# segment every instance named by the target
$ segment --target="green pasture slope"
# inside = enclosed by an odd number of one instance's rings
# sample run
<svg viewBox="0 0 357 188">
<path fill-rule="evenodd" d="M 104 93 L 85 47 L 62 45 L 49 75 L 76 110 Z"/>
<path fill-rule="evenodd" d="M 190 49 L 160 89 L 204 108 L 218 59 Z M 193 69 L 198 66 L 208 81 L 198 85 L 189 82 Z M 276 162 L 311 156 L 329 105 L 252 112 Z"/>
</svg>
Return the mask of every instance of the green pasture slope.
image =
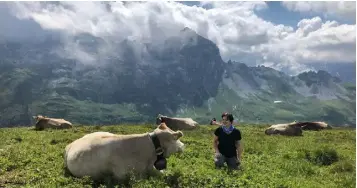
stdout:
<svg viewBox="0 0 357 188">
<path fill-rule="evenodd" d="M 63 168 L 63 152 L 66 145 L 85 134 L 97 131 L 108 131 L 120 134 L 143 133 L 154 129 L 147 125 L 134 126 L 126 125 L 119 126 L 79 126 L 69 130 L 55 130 L 35 131 L 31 128 L 0 128 L 0 187 L 108 187 L 212 187 L 294 187 L 313 188 L 320 187 L 327 188 L 344 187 L 355 187 L 356 142 L 355 129 L 337 129 L 314 132 L 304 132 L 302 137 L 268 136 L 264 134 L 264 126 L 240 125 L 244 141 L 244 151 L 241 171 L 230 172 L 225 169 L 219 170 L 214 169 L 213 162 L 212 137 L 214 126 L 201 126 L 195 131 L 185 131 L 182 140 L 186 145 L 186 151 L 181 154 L 177 154 L 168 159 L 168 170 L 162 175 L 139 180 L 129 175 L 126 181 L 118 183 L 109 177 L 100 182 L 94 182 L 89 178 L 76 178 L 65 175 Z"/>
</svg>

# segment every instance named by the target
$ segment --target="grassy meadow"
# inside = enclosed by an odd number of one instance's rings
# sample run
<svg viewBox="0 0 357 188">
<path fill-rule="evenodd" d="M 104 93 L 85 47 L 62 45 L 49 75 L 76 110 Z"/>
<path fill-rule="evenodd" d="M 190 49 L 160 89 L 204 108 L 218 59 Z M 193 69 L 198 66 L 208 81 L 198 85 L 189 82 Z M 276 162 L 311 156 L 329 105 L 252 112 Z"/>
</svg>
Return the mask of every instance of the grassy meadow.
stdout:
<svg viewBox="0 0 357 188">
<path fill-rule="evenodd" d="M 133 176 L 129 176 L 124 182 L 117 182 L 109 177 L 100 182 L 94 182 L 89 178 L 77 178 L 65 175 L 63 167 L 63 154 L 65 146 L 74 140 L 88 133 L 99 131 L 107 131 L 119 134 L 144 133 L 153 130 L 153 126 L 145 125 L 114 125 L 112 126 L 78 126 L 70 130 L 54 130 L 34 131 L 33 127 L 21 128 L 0 128 L 0 187 L 117 187 L 217 187 L 293 187 L 314 188 L 318 187 L 329 188 L 341 187 L 346 188 L 355 186 L 356 173 L 355 169 L 356 159 L 356 138 L 355 129 L 336 129 L 320 131 L 304 131 L 302 137 L 268 136 L 264 134 L 265 126 L 242 125 L 238 127 L 242 133 L 244 148 L 241 170 L 231 172 L 226 169 L 214 170 L 212 142 L 212 137 L 215 126 L 201 126 L 197 129 L 192 131 L 184 131 L 184 137 L 180 140 L 187 145 L 184 153 L 173 155 L 168 160 L 168 168 L 162 176 L 153 176 L 147 179 L 137 179 Z"/>
</svg>

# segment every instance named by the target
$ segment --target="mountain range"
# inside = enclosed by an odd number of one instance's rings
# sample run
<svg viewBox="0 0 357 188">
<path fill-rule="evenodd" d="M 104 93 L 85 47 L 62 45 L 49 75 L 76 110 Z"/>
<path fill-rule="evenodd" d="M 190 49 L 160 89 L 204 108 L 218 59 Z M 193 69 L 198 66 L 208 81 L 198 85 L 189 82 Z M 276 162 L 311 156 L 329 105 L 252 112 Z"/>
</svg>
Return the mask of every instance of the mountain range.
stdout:
<svg viewBox="0 0 357 188">
<path fill-rule="evenodd" d="M 211 41 L 197 34 L 189 28 L 185 28 L 178 34 L 163 40 L 160 44 L 126 39 L 116 43 L 110 48 L 121 49 L 116 53 L 111 53 L 96 59 L 106 59 L 92 64 L 83 64 L 70 57 L 66 58 L 52 51 L 63 45 L 59 39 L 53 38 L 35 42 L 2 41 L 0 47 L 0 123 L 0 127 L 25 126 L 33 124 L 32 116 L 38 114 L 66 119 L 76 124 L 88 124 L 153 123 L 157 114 L 181 117 L 190 117 L 202 124 L 207 124 L 211 118 L 217 117 L 224 111 L 232 112 L 238 122 L 257 123 L 274 123 L 294 121 L 325 121 L 335 126 L 355 126 L 356 108 L 356 95 L 355 80 L 349 83 L 327 70 L 304 72 L 293 77 L 272 68 L 261 66 L 250 67 L 243 63 L 231 61 L 223 62 L 218 47 Z M 85 47 L 94 57 L 106 42 L 89 34 L 83 34 L 76 37 L 76 43 Z"/>
<path fill-rule="evenodd" d="M 307 66 L 317 70 L 323 70 L 340 79 L 344 82 L 347 83 L 355 84 L 356 82 L 356 62 L 347 63 L 343 63 L 340 62 L 336 63 L 327 63 L 329 64 L 323 63 L 309 63 Z"/>
</svg>

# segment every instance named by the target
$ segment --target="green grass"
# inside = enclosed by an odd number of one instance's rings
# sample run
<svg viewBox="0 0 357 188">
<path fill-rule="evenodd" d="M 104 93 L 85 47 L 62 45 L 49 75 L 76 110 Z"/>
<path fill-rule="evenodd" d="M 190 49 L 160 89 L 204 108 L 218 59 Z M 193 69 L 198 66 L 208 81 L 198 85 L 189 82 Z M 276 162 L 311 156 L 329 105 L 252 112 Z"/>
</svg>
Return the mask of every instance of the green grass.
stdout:
<svg viewBox="0 0 357 188">
<path fill-rule="evenodd" d="M 310 188 L 322 187 L 326 188 L 333 187 L 355 187 L 355 180 L 356 176 L 355 169 L 355 152 L 356 144 L 355 129 L 336 129 L 313 132 L 304 132 L 302 137 L 268 136 L 264 134 L 264 126 L 243 125 L 239 127 L 242 132 L 244 143 L 244 151 L 242 165 L 242 169 L 231 173 L 225 169 L 218 170 L 214 168 L 213 161 L 212 136 L 215 126 L 200 126 L 197 130 L 189 131 L 184 131 L 184 136 L 181 140 L 187 145 L 184 153 L 174 155 L 168 159 L 168 170 L 161 176 L 153 176 L 147 179 L 136 179 L 132 175 L 124 182 L 119 182 L 119 187 L 127 186 L 138 187 L 263 187 L 299 187 Z M 85 134 L 97 131 L 107 131 L 120 134 L 141 133 L 150 131 L 154 128 L 148 125 L 132 126 L 126 125 L 116 126 L 79 126 L 69 130 L 55 130 L 35 131 L 31 128 L 0 128 L 0 187 L 90 187 L 94 186 L 113 187 L 116 182 L 112 178 L 107 178 L 101 182 L 94 182 L 89 178 L 76 178 L 65 175 L 63 168 L 63 152 L 66 145 Z"/>
</svg>

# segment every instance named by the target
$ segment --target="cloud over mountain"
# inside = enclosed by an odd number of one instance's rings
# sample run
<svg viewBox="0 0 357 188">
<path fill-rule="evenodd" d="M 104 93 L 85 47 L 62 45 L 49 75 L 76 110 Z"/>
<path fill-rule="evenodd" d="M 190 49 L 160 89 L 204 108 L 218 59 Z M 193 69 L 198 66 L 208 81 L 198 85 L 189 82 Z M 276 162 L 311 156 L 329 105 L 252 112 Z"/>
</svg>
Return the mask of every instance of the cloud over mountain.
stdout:
<svg viewBox="0 0 357 188">
<path fill-rule="evenodd" d="M 354 62 L 356 57 L 355 48 L 356 41 L 355 30 L 355 25 L 343 24 L 333 20 L 325 21 L 319 16 L 300 20 L 296 28 L 286 25 L 272 23 L 257 15 L 255 12 L 270 8 L 265 2 L 209 2 L 201 3 L 201 6 L 190 6 L 175 2 L 61 2 L 57 3 L 39 2 L 12 2 L 1 4 L 0 8 L 8 11 L 0 14 L 7 17 L 0 18 L 0 23 L 6 27 L 6 33 L 0 31 L 0 36 L 11 36 L 16 39 L 15 32 L 22 36 L 26 35 L 33 37 L 28 33 L 24 32 L 25 26 L 18 26 L 26 20 L 26 28 L 32 27 L 35 33 L 41 32 L 46 33 L 50 31 L 59 34 L 64 44 L 61 54 L 67 57 L 71 57 L 85 63 L 92 63 L 97 62 L 108 54 L 115 54 L 120 50 L 116 44 L 126 39 L 130 39 L 139 43 L 154 42 L 158 48 L 168 37 L 177 35 L 184 27 L 188 27 L 217 44 L 224 60 L 230 59 L 243 62 L 249 65 L 261 64 L 292 73 L 308 70 L 304 63 L 317 62 Z M 326 11 L 326 14 L 337 14 L 348 18 L 355 14 L 355 7 L 338 5 L 338 10 L 331 9 L 331 5 L 314 4 L 315 2 L 307 4 L 292 4 L 292 2 L 283 2 L 284 6 L 293 11 L 302 11 L 309 10 L 317 12 Z M 76 36 L 82 34 L 90 34 L 100 39 L 97 49 L 97 53 L 93 53 L 86 45 L 76 43 Z M 141 53 L 145 53 L 145 49 L 137 49 Z M 10 23 L 8 18 L 13 18 Z"/>
</svg>

